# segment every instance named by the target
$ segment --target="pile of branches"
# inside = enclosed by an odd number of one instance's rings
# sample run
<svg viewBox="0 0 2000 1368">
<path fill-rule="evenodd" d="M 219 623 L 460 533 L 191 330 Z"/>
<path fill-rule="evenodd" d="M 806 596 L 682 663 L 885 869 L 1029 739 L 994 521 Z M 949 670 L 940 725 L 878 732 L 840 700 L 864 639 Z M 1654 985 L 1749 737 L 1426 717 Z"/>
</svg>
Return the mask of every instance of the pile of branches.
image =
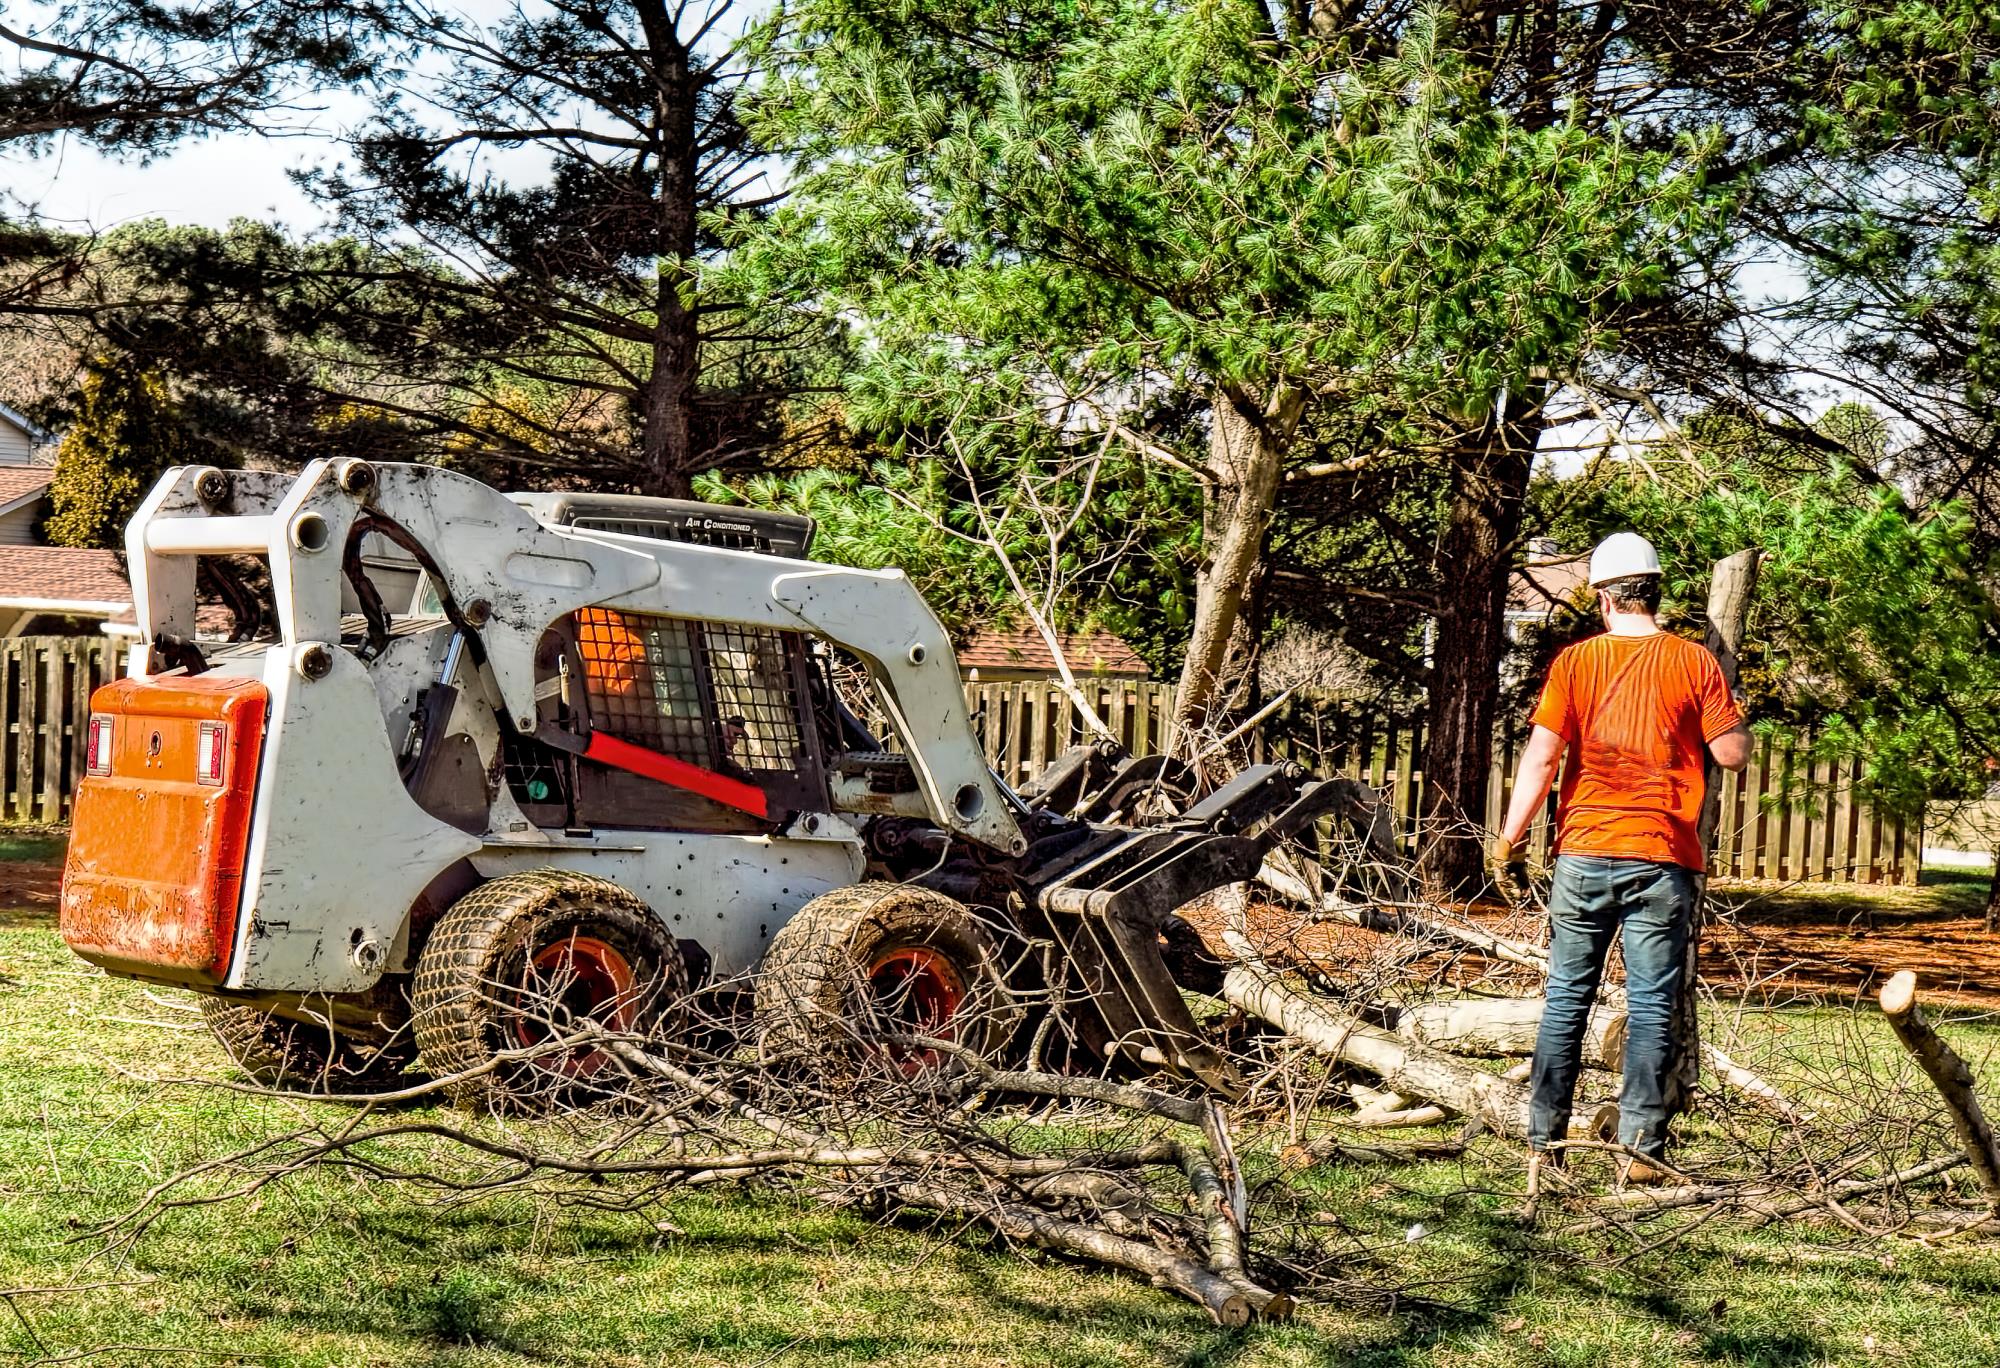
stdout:
<svg viewBox="0 0 2000 1368">
<path fill-rule="evenodd" d="M 816 1031 L 759 1032 L 746 982 L 711 985 L 662 1026 L 639 1034 L 564 1015 L 560 983 L 543 999 L 506 1005 L 539 1028 L 479 1069 L 346 1100 L 348 1111 L 301 1105 L 296 1126 L 171 1177 L 94 1237 L 116 1255 L 178 1209 L 244 1200 L 305 1171 L 332 1165 L 459 1203 L 525 1194 L 540 1202 L 645 1212 L 692 1188 L 778 1183 L 882 1220 L 939 1222 L 1131 1273 L 1198 1305 L 1224 1326 L 1287 1318 L 1301 1299 L 1357 1293 L 1352 1269 L 1374 1261 L 1363 1237 L 1298 1176 L 1314 1164 L 1392 1164 L 1465 1154 L 1484 1135 L 1511 1161 L 1527 1133 L 1527 1069 L 1542 1006 L 1517 988 L 1547 968 L 1542 948 L 1440 905 L 1316 892 L 1280 860 L 1208 931 L 1216 952 L 1195 998 L 1243 1084 L 1229 1100 L 1139 1067 L 1083 1068 L 1069 1025 L 1076 1004 L 1044 999 L 998 1002 L 991 1010 L 1038 1017 L 1018 1053 L 998 1062 L 911 1028 L 906 1003 L 826 1019 Z M 1627 1248 L 1653 1247 L 1720 1215 L 1832 1221 L 1860 1235 L 1958 1236 L 1988 1229 L 2000 1200 L 2000 1153 L 1974 1099 L 1969 1072 L 1925 1023 L 1907 983 L 1888 1018 L 1937 1089 L 1926 1103 L 1859 1042 L 1801 1053 L 1790 1075 L 1742 1064 L 1721 1041 L 1705 1041 L 1698 1142 L 1668 1186 L 1624 1193 L 1577 1186 L 1554 1199 L 1568 1210 L 1564 1231 L 1627 1236 Z M 1566 1148 L 1617 1157 L 1615 1091 L 1626 1023 L 1618 991 L 1608 987 L 1590 1026 L 1585 1093 Z M 1444 955 L 1491 967 L 1515 994 L 1426 996 L 1416 966 Z M 1330 923 L 1383 932 L 1376 954 L 1330 967 L 1312 935 Z M 1948 1179 L 1969 1166 L 1979 1187 L 1972 1207 L 1953 1199 Z M 429 1104 L 497 1097 L 507 1106 L 473 1115 Z M 1244 905 L 1282 909 L 1275 937 Z M 181 1082 L 271 1095 L 273 1090 L 209 1079 Z M 1417 1140 L 1390 1144 L 1383 1131 L 1432 1127 Z M 318 1094 L 307 1078 L 278 1093 Z"/>
</svg>

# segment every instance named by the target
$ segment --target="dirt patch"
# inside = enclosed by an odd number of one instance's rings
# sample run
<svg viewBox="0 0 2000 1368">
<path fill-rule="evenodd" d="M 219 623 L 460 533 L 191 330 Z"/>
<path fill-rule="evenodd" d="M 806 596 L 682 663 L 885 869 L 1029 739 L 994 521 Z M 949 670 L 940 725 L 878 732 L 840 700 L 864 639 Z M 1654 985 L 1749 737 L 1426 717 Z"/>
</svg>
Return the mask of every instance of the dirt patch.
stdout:
<svg viewBox="0 0 2000 1368">
<path fill-rule="evenodd" d="M 40 858 L 0 861 L 0 910 L 54 916 L 58 901 L 63 867 L 59 858 Z"/>
</svg>

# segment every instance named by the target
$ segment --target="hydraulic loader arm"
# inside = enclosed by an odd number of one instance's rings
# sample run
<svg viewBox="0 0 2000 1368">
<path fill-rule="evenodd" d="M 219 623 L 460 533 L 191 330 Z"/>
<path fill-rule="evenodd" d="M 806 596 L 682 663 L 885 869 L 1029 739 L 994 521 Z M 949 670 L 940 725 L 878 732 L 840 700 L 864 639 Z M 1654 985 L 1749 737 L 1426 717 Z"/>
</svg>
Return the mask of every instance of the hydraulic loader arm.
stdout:
<svg viewBox="0 0 2000 1368">
<path fill-rule="evenodd" d="M 269 562 L 283 648 L 308 683 L 339 642 L 344 552 L 371 529 L 394 537 L 423 564 L 459 615 L 518 731 L 536 728 L 534 651 L 548 625 L 585 606 L 817 634 L 865 659 L 902 738 L 931 818 L 954 833 L 1009 855 L 1026 848 L 1015 814 L 974 739 L 950 642 L 936 618 L 901 571 L 866 571 L 716 547 L 544 525 L 509 497 L 465 476 L 435 467 L 350 461 L 310 463 L 297 477 L 179 467 L 161 478 L 127 534 L 142 635 L 148 643 L 195 636 L 195 559 L 202 555 L 256 554 Z"/>
<path fill-rule="evenodd" d="M 973 736 L 955 657 L 943 628 L 903 573 L 820 567 L 776 577 L 771 596 L 816 633 L 860 655 L 869 665 L 883 703 L 910 750 L 910 761 L 933 817 L 943 825 L 1007 854 L 1020 854 L 1027 847 L 1016 820 Z"/>
</svg>

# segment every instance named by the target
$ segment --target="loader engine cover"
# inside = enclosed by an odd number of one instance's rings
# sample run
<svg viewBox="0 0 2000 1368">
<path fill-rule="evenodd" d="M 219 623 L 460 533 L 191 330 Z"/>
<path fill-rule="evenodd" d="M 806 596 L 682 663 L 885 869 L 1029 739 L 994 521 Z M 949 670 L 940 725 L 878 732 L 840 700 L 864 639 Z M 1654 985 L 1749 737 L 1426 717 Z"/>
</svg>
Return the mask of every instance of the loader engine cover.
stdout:
<svg viewBox="0 0 2000 1368">
<path fill-rule="evenodd" d="M 86 768 L 77 796 L 61 894 L 60 933 L 77 955 L 112 972 L 189 985 L 217 985 L 225 981 L 234 943 L 269 695 L 261 681 L 238 677 L 196 676 L 122 680 L 102 686 L 92 697 Z"/>
</svg>

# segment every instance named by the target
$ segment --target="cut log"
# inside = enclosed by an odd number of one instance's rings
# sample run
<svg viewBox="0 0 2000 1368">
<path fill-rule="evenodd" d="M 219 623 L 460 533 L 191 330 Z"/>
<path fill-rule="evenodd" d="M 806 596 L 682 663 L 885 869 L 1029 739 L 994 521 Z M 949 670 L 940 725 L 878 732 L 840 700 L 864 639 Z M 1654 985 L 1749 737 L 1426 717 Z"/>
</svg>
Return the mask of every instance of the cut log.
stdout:
<svg viewBox="0 0 2000 1368">
<path fill-rule="evenodd" d="M 1465 999 L 1419 1003 L 1403 1009 L 1395 1024 L 1398 1035 L 1450 1053 L 1493 1058 L 1533 1054 L 1546 1000 L 1501 998 L 1497 999 Z M 1590 1067 L 1615 1071 L 1622 1068 L 1627 1016 L 1621 1007 L 1599 1005 L 1589 1016 L 1584 1041 L 1583 1062 Z"/>
<path fill-rule="evenodd" d="M 1566 1138 L 1576 1140 L 1591 1140 L 1609 1144 L 1617 1140 L 1620 1111 L 1615 1103 L 1605 1102 L 1592 1107 L 1580 1108 L 1573 1112 Z"/>
<path fill-rule="evenodd" d="M 1493 959 L 1548 973 L 1548 955 L 1537 946 L 1496 936 L 1481 929 L 1423 915 L 1409 908 L 1386 909 L 1348 902 L 1332 896 L 1316 899 L 1298 878 L 1267 859 L 1257 876 L 1259 882 L 1284 897 L 1305 902 L 1320 915 L 1338 918 L 1384 934 L 1452 940 Z M 1700 1046 L 1701 1061 L 1714 1069 L 1719 1077 L 1760 1108 L 1793 1124 L 1810 1118 L 1776 1088 L 1733 1061 L 1705 1041 Z M 1606 983 L 1598 992 L 1600 1006 L 1623 1008 L 1625 998 L 1621 987 Z M 1240 956 L 1242 947 L 1232 947 Z"/>
<path fill-rule="evenodd" d="M 1970 1069 L 1928 1023 L 1916 998 L 1916 976 L 1908 970 L 1895 974 L 1879 993 L 1880 1008 L 1898 1038 L 1930 1078 L 1944 1102 L 1970 1166 L 1990 1207 L 2000 1211 L 2000 1145 L 1978 1102 Z"/>
<path fill-rule="evenodd" d="M 1442 1106 L 1428 1104 L 1400 1109 L 1366 1108 L 1342 1120 L 1342 1124 L 1363 1129 L 1388 1129 L 1421 1127 L 1441 1124 L 1450 1119 L 1451 1112 Z"/>
<path fill-rule="evenodd" d="M 1346 1090 L 1358 1110 L 1387 1112 L 1405 1110 L 1418 1104 L 1399 1093 L 1358 1083 L 1350 1083 Z"/>
<path fill-rule="evenodd" d="M 1498 1134 L 1519 1140 L 1527 1137 L 1528 1089 L 1433 1049 L 1372 1026 L 1342 1011 L 1337 1005 L 1309 997 L 1290 987 L 1263 965 L 1244 961 L 1233 967 L 1224 978 L 1224 997 L 1233 1005 L 1271 1023 L 1319 1051 L 1377 1075 L 1395 1093 L 1426 1099 L 1448 1109 L 1480 1120 Z"/>
</svg>

